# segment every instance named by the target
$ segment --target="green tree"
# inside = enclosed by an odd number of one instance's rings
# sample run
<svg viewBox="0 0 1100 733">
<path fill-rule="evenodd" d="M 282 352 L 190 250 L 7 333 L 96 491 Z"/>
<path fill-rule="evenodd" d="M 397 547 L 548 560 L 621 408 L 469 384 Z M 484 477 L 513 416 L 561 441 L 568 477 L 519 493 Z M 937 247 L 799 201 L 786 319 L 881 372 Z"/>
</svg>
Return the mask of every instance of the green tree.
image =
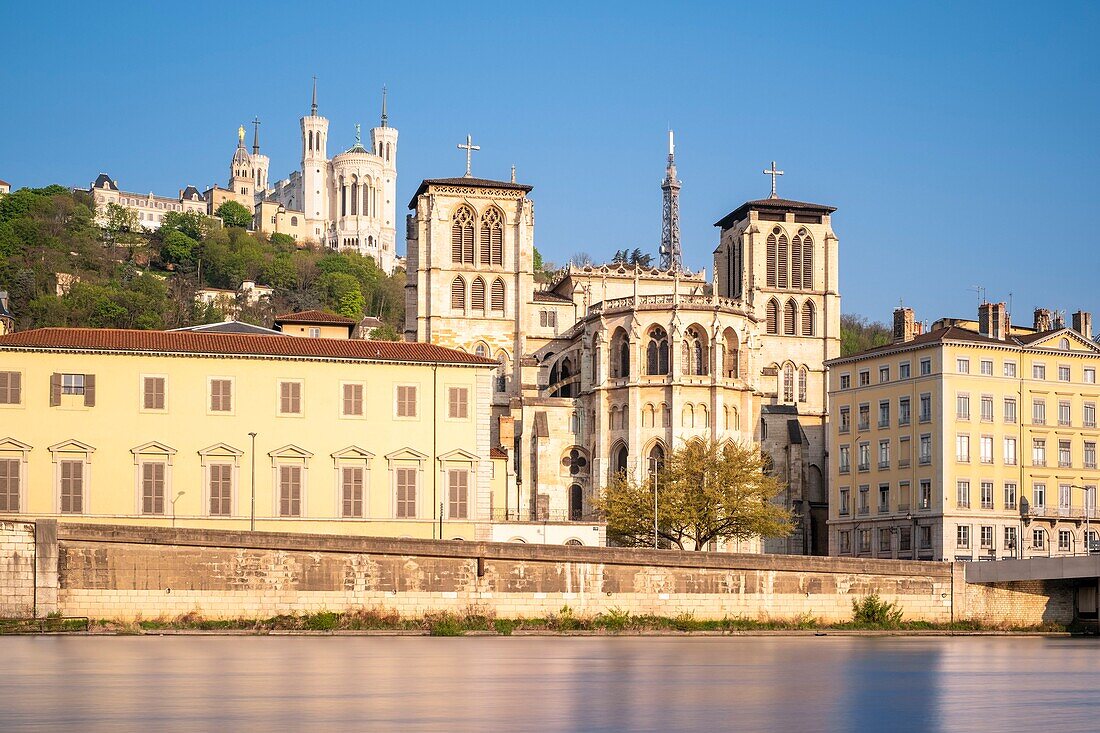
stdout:
<svg viewBox="0 0 1100 733">
<path fill-rule="evenodd" d="M 357 319 L 362 318 L 365 301 L 358 280 L 350 274 L 338 272 L 330 272 L 322 275 L 318 278 L 316 287 L 323 296 L 327 306 L 337 313 L 344 316 Z"/>
<path fill-rule="evenodd" d="M 296 240 L 290 235 L 282 233 L 274 233 L 269 236 L 269 241 L 277 251 L 292 252 L 296 247 Z"/>
<path fill-rule="evenodd" d="M 172 211 L 165 214 L 163 222 L 158 230 L 162 235 L 173 230 L 178 231 L 195 241 L 200 241 L 207 235 L 210 223 L 207 217 L 200 213 L 191 211 L 185 212 Z"/>
<path fill-rule="evenodd" d="M 252 212 L 245 206 L 235 201 L 230 200 L 221 204 L 215 212 L 215 215 L 220 218 L 227 228 L 234 227 L 246 229 L 252 224 Z"/>
<path fill-rule="evenodd" d="M 886 324 L 879 322 L 873 322 L 866 318 L 855 314 L 842 314 L 840 319 L 841 333 L 841 356 L 849 356 L 879 346 L 889 344 L 892 339 L 892 331 Z"/>
<path fill-rule="evenodd" d="M 163 236 L 161 256 L 166 262 L 189 265 L 194 262 L 199 243 L 181 231 L 173 229 L 169 231 Z"/>
<path fill-rule="evenodd" d="M 791 513 L 774 501 L 786 487 L 780 480 L 766 471 L 766 460 L 758 446 L 712 440 L 691 440 L 682 448 L 673 452 L 656 472 L 658 540 L 681 549 L 703 550 L 711 541 L 784 536 L 791 532 Z M 608 536 L 617 544 L 627 546 L 653 546 L 654 480 L 637 481 L 625 472 L 614 477 L 597 503 L 608 524 Z"/>
<path fill-rule="evenodd" d="M 382 341 L 398 341 L 402 340 L 402 336 L 394 326 L 385 323 L 374 329 L 371 335 L 371 339 Z"/>
<path fill-rule="evenodd" d="M 138 219 L 137 212 L 113 202 L 109 202 L 104 211 L 106 223 L 104 229 L 113 236 L 141 231 Z"/>
</svg>

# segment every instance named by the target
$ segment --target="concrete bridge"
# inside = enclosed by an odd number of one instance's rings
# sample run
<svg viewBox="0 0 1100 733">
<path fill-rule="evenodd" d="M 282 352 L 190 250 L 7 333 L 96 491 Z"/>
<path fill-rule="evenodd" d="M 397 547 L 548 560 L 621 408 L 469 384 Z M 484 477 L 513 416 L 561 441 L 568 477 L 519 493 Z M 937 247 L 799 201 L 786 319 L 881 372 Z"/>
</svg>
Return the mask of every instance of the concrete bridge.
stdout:
<svg viewBox="0 0 1100 733">
<path fill-rule="evenodd" d="M 1098 619 L 1098 598 L 1100 594 L 1100 554 L 1095 555 L 1001 560 L 989 562 L 969 562 L 965 564 L 965 579 L 967 583 L 988 585 L 1032 581 L 1043 581 L 1071 586 L 1074 590 L 1076 618 L 1086 621 Z"/>
</svg>

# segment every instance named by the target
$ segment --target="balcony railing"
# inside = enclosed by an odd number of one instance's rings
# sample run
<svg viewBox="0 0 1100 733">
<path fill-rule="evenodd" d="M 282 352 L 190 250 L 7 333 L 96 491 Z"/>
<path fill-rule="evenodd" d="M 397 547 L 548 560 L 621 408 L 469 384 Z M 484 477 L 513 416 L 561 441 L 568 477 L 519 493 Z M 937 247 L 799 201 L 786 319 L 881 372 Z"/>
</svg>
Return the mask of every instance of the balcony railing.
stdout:
<svg viewBox="0 0 1100 733">
<path fill-rule="evenodd" d="M 545 512 L 527 509 L 504 509 L 494 508 L 491 515 L 494 522 L 552 522 L 556 523 L 569 522 L 592 524 L 597 523 L 604 523 L 605 519 L 596 512 L 571 513 L 563 512 Z"/>
</svg>

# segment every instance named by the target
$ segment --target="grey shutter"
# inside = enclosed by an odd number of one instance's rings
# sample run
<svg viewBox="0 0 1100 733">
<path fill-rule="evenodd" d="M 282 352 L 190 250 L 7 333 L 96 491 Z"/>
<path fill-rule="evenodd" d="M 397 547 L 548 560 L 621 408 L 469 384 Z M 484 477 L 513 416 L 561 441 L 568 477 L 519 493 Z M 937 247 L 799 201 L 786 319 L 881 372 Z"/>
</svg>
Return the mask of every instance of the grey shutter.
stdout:
<svg viewBox="0 0 1100 733">
<path fill-rule="evenodd" d="M 84 406 L 90 407 L 95 406 L 96 386 L 96 382 L 95 375 L 85 374 Z"/>
<path fill-rule="evenodd" d="M 61 402 L 62 383 L 62 375 L 59 373 L 52 373 L 50 379 L 50 406 L 59 406 Z"/>
</svg>

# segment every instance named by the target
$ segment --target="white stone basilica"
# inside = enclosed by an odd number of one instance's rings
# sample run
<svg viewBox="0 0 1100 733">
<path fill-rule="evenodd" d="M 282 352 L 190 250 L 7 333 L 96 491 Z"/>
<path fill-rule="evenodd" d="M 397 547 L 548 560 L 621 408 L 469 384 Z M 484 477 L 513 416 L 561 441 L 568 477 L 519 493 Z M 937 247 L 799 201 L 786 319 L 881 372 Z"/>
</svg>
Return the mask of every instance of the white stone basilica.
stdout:
<svg viewBox="0 0 1100 733">
<path fill-rule="evenodd" d="M 460 348 L 501 362 L 492 402 L 491 438 L 508 456 L 509 488 L 506 506 L 494 507 L 494 519 L 523 523 L 591 521 L 592 499 L 616 471 L 627 471 L 640 479 L 660 467 L 668 451 L 697 436 L 760 443 L 790 487 L 782 498 L 797 517 L 797 530 L 790 538 L 717 548 L 726 550 L 826 554 L 827 502 L 825 454 L 826 384 L 824 361 L 839 355 L 838 243 L 830 223 L 833 207 L 784 199 L 774 194 L 768 198 L 746 202 L 719 220 L 713 279 L 675 266 L 663 269 L 618 265 L 570 267 L 545 287 L 534 282 L 534 208 L 529 184 L 465 177 L 424 180 L 411 201 L 407 225 L 406 339 Z M 667 178 L 679 190 L 671 148 Z"/>
</svg>

